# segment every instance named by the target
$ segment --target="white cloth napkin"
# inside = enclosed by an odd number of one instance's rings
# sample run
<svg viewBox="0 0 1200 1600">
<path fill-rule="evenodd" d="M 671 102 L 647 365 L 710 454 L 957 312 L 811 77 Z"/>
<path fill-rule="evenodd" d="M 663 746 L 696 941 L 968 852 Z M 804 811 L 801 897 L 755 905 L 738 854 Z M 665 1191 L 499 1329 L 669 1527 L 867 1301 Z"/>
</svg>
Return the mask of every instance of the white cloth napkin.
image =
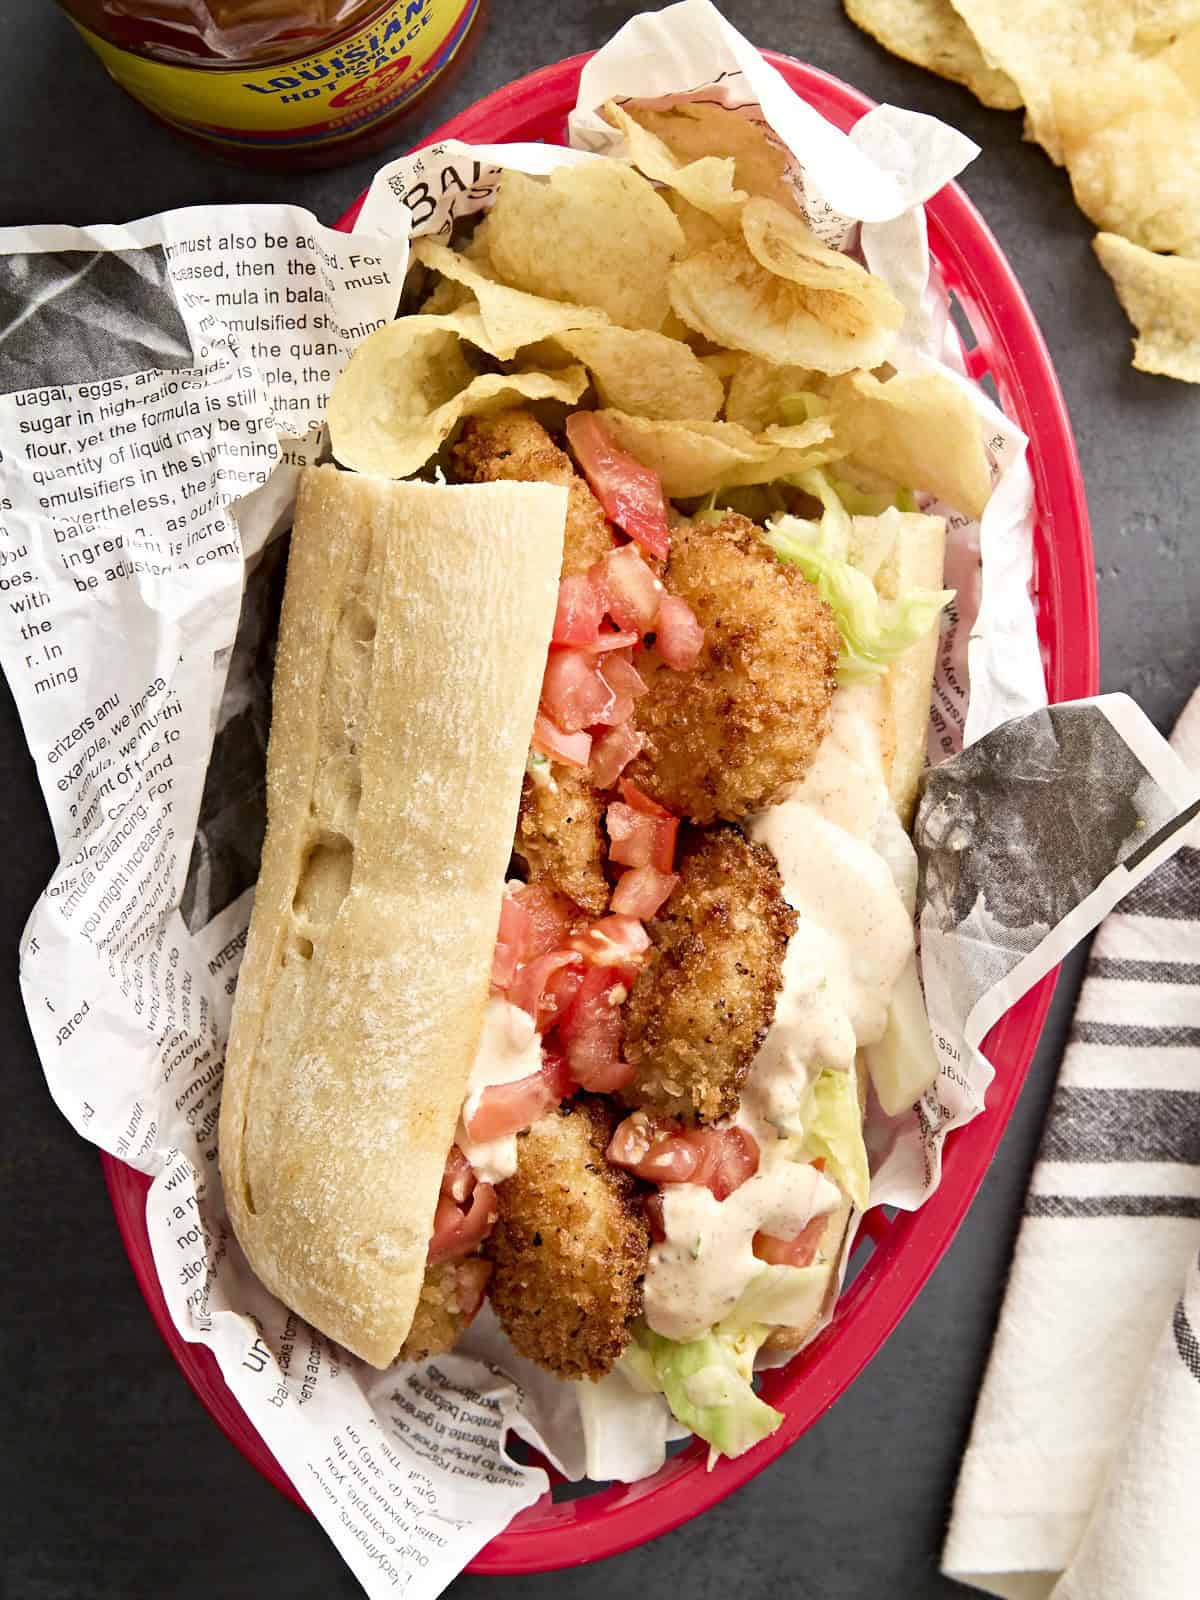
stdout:
<svg viewBox="0 0 1200 1600">
<path fill-rule="evenodd" d="M 1200 824 L 1194 824 L 1187 844 L 1111 912 L 1097 935 L 1031 1184 L 998 1329 L 959 1480 L 943 1562 L 945 1574 L 1008 1600 L 1191 1600 L 1200 1596 L 1200 980 Z M 1200 697 L 1196 691 L 1171 741 L 1187 764 L 1200 771 Z"/>
</svg>

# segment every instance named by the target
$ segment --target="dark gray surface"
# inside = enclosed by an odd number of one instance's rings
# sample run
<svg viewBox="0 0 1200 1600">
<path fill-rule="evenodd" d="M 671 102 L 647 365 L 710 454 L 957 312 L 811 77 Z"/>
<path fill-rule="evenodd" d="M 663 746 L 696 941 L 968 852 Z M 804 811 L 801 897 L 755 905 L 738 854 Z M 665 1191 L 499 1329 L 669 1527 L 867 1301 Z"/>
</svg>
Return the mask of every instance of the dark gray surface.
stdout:
<svg viewBox="0 0 1200 1600">
<path fill-rule="evenodd" d="M 198 1405 L 161 1343 L 136 1289 L 112 1221 L 95 1152 L 72 1134 L 47 1096 L 19 1003 L 13 955 L 24 917 L 52 867 L 52 842 L 7 689 L 0 704 L 0 839 L 4 839 L 2 1034 L 8 1045 L 0 1098 L 5 1154 L 0 1202 L 0 1593 L 14 1600 L 257 1600 L 264 1595 L 321 1600 L 360 1592 L 321 1533 L 252 1472 Z M 505 1580 L 462 1579 L 452 1592 L 464 1600 L 498 1594 L 532 1600 L 568 1592 L 580 1600 L 684 1586 L 693 1600 L 784 1595 L 825 1600 L 941 1600 L 970 1593 L 935 1570 L 957 1466 L 998 1307 L 1022 1195 L 1081 967 L 1071 962 L 1025 1094 L 972 1212 L 927 1289 L 874 1363 L 830 1413 L 772 1468 L 702 1520 L 638 1552 L 568 1574 Z M 1188 558 L 1194 505 L 1200 501 L 1196 392 L 1128 368 L 1129 329 L 1089 248 L 1090 228 L 1072 205 L 1066 177 L 1020 137 L 1020 116 L 985 111 L 967 93 L 890 58 L 844 19 L 837 0 L 729 2 L 725 13 L 755 41 L 806 58 L 879 98 L 936 114 L 966 130 L 985 150 L 964 179 L 1018 273 L 1047 337 L 1072 412 L 1089 489 L 1100 578 L 1104 688 L 1129 690 L 1166 729 L 1199 675 L 1200 567 Z M 222 166 L 149 122 L 108 83 L 48 0 L 8 0 L 0 33 L 7 70 L 0 105 L 0 223 L 114 221 L 188 203 L 290 198 L 332 222 L 364 184 L 375 161 L 308 178 L 261 177 Z M 640 7 L 579 1 L 543 6 L 496 0 L 487 38 L 452 97 L 414 136 L 479 95 L 547 61 L 600 43 Z"/>
</svg>

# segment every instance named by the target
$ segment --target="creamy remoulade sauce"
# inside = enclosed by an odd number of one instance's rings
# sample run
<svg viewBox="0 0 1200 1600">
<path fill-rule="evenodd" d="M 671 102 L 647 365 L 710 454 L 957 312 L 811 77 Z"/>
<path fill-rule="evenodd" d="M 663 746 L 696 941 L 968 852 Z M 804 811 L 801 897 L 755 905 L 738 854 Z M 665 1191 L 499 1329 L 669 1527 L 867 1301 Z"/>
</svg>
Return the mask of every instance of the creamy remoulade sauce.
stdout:
<svg viewBox="0 0 1200 1600">
<path fill-rule="evenodd" d="M 513 1175 L 517 1168 L 517 1137 L 515 1133 L 486 1142 L 472 1141 L 466 1131 L 467 1120 L 476 1112 L 486 1088 L 516 1081 L 538 1072 L 542 1065 L 541 1041 L 530 1014 L 501 998 L 492 996 L 487 1003 L 480 1041 L 471 1070 L 455 1140 L 482 1182 L 497 1183 Z"/>
<path fill-rule="evenodd" d="M 771 849 L 779 865 L 786 900 L 800 915 L 786 954 L 775 1017 L 744 1085 L 736 1121 L 754 1136 L 761 1154 L 757 1173 L 720 1203 L 705 1186 L 667 1185 L 663 1204 L 665 1239 L 651 1249 L 645 1285 L 645 1315 L 652 1330 L 674 1339 L 696 1338 L 731 1311 L 762 1265 L 752 1252 L 755 1231 L 791 1238 L 814 1216 L 831 1212 L 841 1204 L 841 1192 L 807 1163 L 795 1160 L 795 1138 L 803 1133 L 800 1114 L 812 1081 L 822 1069 L 854 1070 L 856 1051 L 882 1037 L 894 986 L 913 953 L 912 899 L 916 880 L 915 853 L 890 804 L 879 743 L 878 685 L 842 686 L 834 696 L 832 726 L 807 774 L 781 801 L 747 821 L 747 835 Z"/>
</svg>

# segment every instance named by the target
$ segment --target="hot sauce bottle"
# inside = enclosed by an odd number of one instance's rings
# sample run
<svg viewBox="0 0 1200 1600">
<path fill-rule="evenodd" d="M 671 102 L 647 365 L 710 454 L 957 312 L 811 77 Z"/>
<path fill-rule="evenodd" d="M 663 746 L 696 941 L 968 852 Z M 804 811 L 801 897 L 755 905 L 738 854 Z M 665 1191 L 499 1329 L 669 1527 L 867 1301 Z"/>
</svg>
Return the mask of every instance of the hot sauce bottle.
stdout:
<svg viewBox="0 0 1200 1600">
<path fill-rule="evenodd" d="M 332 165 L 385 144 L 394 128 L 464 54 L 462 47 L 480 14 L 480 0 L 202 0 L 58 0 L 82 36 L 100 58 L 111 77 L 160 120 L 230 157 L 280 169 Z"/>
</svg>

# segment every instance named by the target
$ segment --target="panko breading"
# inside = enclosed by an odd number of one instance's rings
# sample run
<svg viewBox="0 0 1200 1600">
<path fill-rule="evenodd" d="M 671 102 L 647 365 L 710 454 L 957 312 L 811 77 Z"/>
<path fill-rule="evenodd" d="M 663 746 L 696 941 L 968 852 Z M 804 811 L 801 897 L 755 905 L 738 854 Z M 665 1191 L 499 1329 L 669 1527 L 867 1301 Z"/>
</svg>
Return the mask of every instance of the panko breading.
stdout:
<svg viewBox="0 0 1200 1600">
<path fill-rule="evenodd" d="M 410 1330 L 397 1359 L 411 1361 L 446 1352 L 453 1348 L 469 1321 L 461 1309 L 458 1290 L 458 1262 L 444 1262 L 427 1267 Z"/>
<path fill-rule="evenodd" d="M 749 520 L 729 512 L 719 524 L 697 519 L 672 531 L 671 555 L 664 577 L 668 590 L 686 600 L 705 631 L 705 642 L 695 666 L 679 671 L 656 665 L 650 652 L 651 690 L 637 702 L 636 727 L 646 735 L 646 744 L 625 775 L 661 804 L 702 824 L 721 818 L 735 821 L 767 803 L 780 789 L 804 774 L 829 726 L 840 638 L 833 612 L 796 568 L 778 561 Z"/>
<path fill-rule="evenodd" d="M 593 914 L 600 914 L 608 907 L 610 888 L 603 869 L 607 845 L 602 825 L 603 802 L 583 771 L 554 762 L 542 770 L 545 776 L 536 780 L 528 774 L 524 781 L 514 850 L 527 864 L 530 881 L 553 888 Z"/>
<path fill-rule="evenodd" d="M 489 1293 L 497 1316 L 517 1352 L 564 1378 L 599 1378 L 609 1372 L 628 1344 L 630 1323 L 640 1313 L 649 1234 L 636 1179 L 605 1161 L 604 1151 L 620 1118 L 614 1108 L 601 1099 L 584 1095 L 539 1120 L 520 1140 L 517 1174 L 497 1186 L 499 1218 L 483 1249 L 495 1265 Z"/>
<path fill-rule="evenodd" d="M 548 433 L 528 411 L 517 408 L 469 420 L 451 453 L 459 474 L 467 482 L 488 482 L 502 480 L 564 484 L 569 492 L 562 570 L 562 576 L 582 574 L 614 547 L 612 531 L 595 496 L 574 467 L 568 455 L 556 446 Z"/>
<path fill-rule="evenodd" d="M 681 881 L 647 929 L 653 943 L 624 1008 L 624 1052 L 636 1075 L 622 1093 L 629 1105 L 675 1116 L 695 1116 L 705 1123 L 737 1111 L 741 1086 L 774 1015 L 787 944 L 798 918 L 784 900 L 780 872 L 771 851 L 746 839 L 736 827 L 722 826 L 706 832 L 689 830 L 682 836 L 675 866 Z"/>
</svg>

